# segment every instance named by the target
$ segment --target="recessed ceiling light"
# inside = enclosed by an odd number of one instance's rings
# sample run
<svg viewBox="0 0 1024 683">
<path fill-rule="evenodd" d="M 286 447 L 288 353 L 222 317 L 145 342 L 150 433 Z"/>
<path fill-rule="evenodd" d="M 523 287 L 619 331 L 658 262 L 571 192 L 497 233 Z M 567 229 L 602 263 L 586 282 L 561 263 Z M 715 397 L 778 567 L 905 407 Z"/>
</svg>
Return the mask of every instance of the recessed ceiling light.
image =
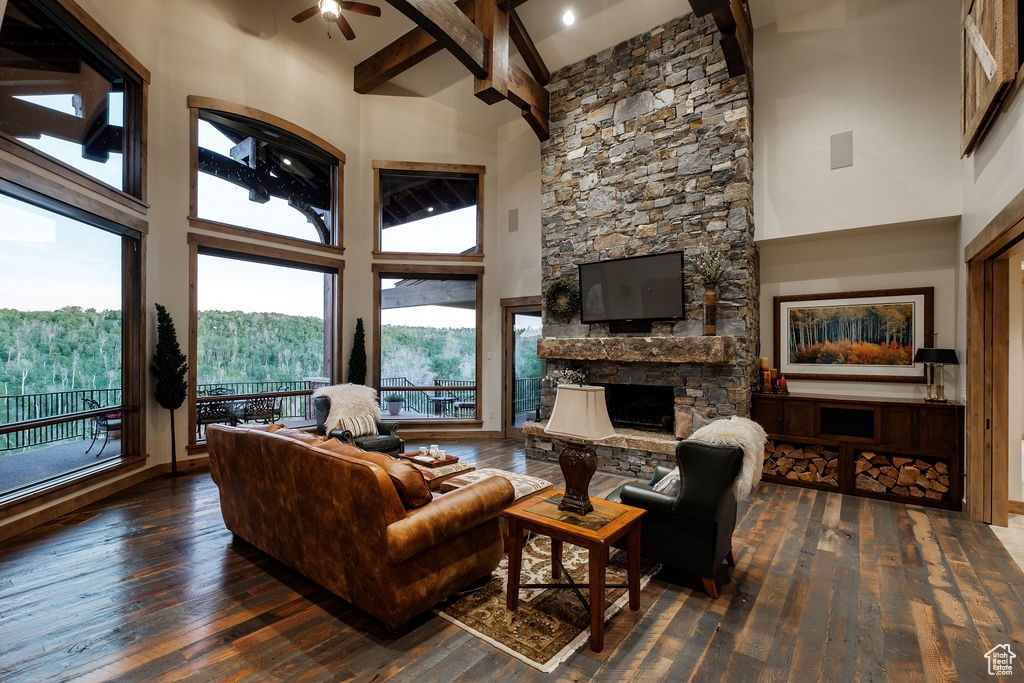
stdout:
<svg viewBox="0 0 1024 683">
<path fill-rule="evenodd" d="M 434 211 L 434 207 L 430 206 L 431 207 L 427 207 L 427 211 L 429 212 L 433 212 Z"/>
<path fill-rule="evenodd" d="M 570 26 L 574 24 L 576 19 L 575 15 L 572 9 L 567 9 L 562 16 L 562 21 L 565 26 Z"/>
<path fill-rule="evenodd" d="M 292 163 L 292 161 L 288 158 L 283 158 L 282 160 L 284 164 L 290 166 Z"/>
</svg>

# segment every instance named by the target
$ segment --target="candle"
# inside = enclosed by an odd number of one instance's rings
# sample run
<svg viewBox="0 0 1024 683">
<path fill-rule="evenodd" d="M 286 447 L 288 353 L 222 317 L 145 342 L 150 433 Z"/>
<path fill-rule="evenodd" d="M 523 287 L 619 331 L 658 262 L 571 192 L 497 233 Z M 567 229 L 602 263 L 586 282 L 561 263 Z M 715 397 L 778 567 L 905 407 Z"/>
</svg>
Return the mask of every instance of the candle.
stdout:
<svg viewBox="0 0 1024 683">
<path fill-rule="evenodd" d="M 760 369 L 762 372 L 769 370 L 769 361 L 768 357 L 760 357 L 759 360 Z"/>
<path fill-rule="evenodd" d="M 771 381 L 770 372 L 766 369 L 761 373 L 762 377 L 762 391 L 767 392 L 771 391 Z"/>
</svg>

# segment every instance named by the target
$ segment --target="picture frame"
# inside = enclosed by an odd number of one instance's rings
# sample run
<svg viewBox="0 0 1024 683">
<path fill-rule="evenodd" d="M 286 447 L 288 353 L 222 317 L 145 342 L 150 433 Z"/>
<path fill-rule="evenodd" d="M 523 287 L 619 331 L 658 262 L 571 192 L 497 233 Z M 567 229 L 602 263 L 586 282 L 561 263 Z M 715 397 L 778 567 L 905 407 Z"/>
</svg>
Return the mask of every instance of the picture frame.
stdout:
<svg viewBox="0 0 1024 683">
<path fill-rule="evenodd" d="M 933 324 L 934 287 L 922 287 L 773 297 L 774 319 L 774 366 L 788 379 L 925 383 L 924 368 L 912 362 L 917 348 L 933 346 Z"/>
</svg>

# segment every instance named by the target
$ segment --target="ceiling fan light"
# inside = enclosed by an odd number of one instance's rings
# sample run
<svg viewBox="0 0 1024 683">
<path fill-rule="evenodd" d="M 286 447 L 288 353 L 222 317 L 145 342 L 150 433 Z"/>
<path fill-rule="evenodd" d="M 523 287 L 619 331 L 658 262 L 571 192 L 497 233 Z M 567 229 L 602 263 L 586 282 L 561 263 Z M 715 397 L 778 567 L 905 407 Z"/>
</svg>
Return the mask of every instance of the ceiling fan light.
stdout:
<svg viewBox="0 0 1024 683">
<path fill-rule="evenodd" d="M 337 21 L 341 13 L 341 8 L 339 2 L 336 0 L 320 0 L 319 5 L 319 10 L 322 17 L 327 21 L 332 23 Z"/>
</svg>

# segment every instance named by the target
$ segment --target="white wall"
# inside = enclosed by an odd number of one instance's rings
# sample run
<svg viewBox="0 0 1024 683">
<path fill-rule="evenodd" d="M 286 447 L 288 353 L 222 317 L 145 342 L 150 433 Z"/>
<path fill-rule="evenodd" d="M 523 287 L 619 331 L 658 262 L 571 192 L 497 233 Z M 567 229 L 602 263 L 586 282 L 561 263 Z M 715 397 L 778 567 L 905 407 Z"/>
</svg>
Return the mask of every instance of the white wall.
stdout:
<svg viewBox="0 0 1024 683">
<path fill-rule="evenodd" d="M 934 326 L 939 347 L 950 347 L 953 343 L 956 331 L 955 259 L 957 246 L 957 231 L 955 223 L 950 221 L 936 221 L 910 225 L 847 231 L 799 239 L 788 239 L 759 243 L 761 262 L 761 356 L 773 357 L 774 322 L 773 297 L 778 296 L 929 286 L 934 287 Z M 788 383 L 791 392 L 865 396 L 888 396 L 924 399 L 924 385 L 899 383 L 792 380 Z M 952 395 L 954 389 L 955 369 L 947 368 L 946 385 Z"/>
<path fill-rule="evenodd" d="M 813 6 L 829 5 L 830 13 L 807 12 L 760 28 L 755 32 L 754 113 L 754 208 L 757 240 L 954 216 L 960 213 L 958 125 L 959 109 L 959 4 L 929 0 L 828 0 Z M 853 130 L 853 166 L 830 171 L 830 135 Z"/>
</svg>

